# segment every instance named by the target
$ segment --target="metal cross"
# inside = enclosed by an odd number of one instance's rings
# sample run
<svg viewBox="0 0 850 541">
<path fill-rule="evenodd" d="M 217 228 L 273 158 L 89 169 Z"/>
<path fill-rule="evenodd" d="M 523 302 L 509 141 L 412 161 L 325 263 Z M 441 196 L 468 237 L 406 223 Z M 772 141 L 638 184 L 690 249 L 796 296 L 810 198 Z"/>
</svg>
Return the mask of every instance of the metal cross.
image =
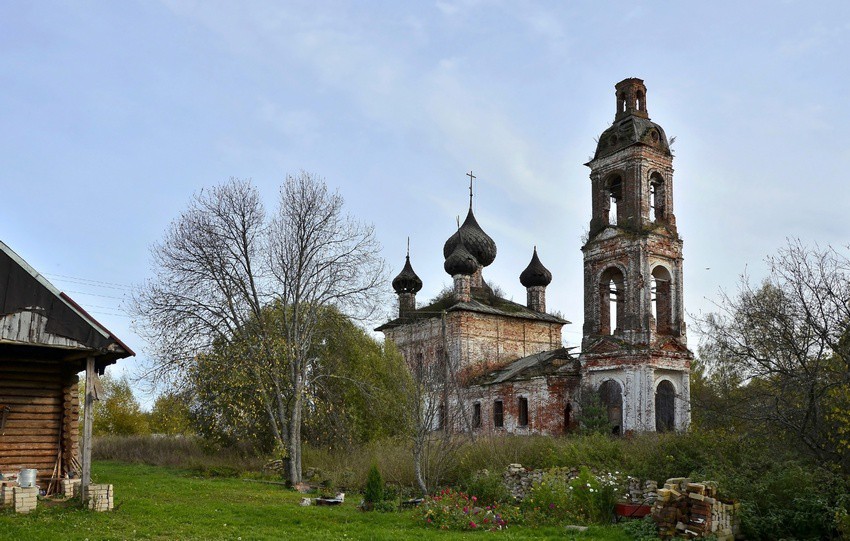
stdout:
<svg viewBox="0 0 850 541">
<path fill-rule="evenodd" d="M 469 189 L 470 193 L 470 208 L 472 207 L 473 189 L 473 180 L 478 177 L 476 177 L 471 171 L 465 175 L 469 177 L 470 177 L 470 185 Z"/>
</svg>

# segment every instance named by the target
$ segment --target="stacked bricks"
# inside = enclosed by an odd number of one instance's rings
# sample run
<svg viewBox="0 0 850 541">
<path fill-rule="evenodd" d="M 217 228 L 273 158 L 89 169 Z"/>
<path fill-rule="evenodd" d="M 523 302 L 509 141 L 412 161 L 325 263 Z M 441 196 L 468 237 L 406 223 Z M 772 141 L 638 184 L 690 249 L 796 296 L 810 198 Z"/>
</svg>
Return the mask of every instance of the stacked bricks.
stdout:
<svg viewBox="0 0 850 541">
<path fill-rule="evenodd" d="M 658 490 L 658 496 L 652 511 L 652 515 L 659 528 L 659 535 L 666 540 L 674 537 L 690 539 L 712 537 L 720 541 L 733 541 L 739 529 L 738 518 L 739 503 L 721 501 L 718 497 L 716 483 L 709 481 L 693 484 L 689 478 L 671 478 L 666 481 L 664 488 Z"/>
<path fill-rule="evenodd" d="M 638 478 L 628 477 L 628 499 L 629 503 L 640 505 L 642 504 L 651 505 L 657 500 L 657 482 L 652 480 L 648 480 L 643 483 Z"/>
<path fill-rule="evenodd" d="M 28 513 L 36 508 L 37 505 L 38 487 L 12 487 L 14 511 L 17 513 Z"/>
<path fill-rule="evenodd" d="M 93 484 L 88 486 L 85 498 L 88 508 L 98 512 L 109 511 L 113 509 L 113 485 L 99 484 Z"/>
<path fill-rule="evenodd" d="M 63 479 L 61 483 L 62 493 L 66 498 L 70 498 L 74 497 L 79 496 L 80 492 L 81 483 L 81 479 Z"/>
<path fill-rule="evenodd" d="M 0 481 L 0 506 L 11 506 L 13 502 L 13 488 L 17 483 L 13 481 Z"/>
</svg>

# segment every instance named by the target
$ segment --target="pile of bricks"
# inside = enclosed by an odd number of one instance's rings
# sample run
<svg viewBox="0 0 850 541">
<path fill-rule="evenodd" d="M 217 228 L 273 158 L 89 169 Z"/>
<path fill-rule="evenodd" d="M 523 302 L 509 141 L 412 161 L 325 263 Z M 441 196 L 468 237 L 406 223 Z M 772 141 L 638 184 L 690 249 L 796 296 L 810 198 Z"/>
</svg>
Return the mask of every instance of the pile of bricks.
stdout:
<svg viewBox="0 0 850 541">
<path fill-rule="evenodd" d="M 113 497 L 113 485 L 101 484 L 93 484 L 88 486 L 85 498 L 88 508 L 99 512 L 112 510 L 114 502 Z"/>
<path fill-rule="evenodd" d="M 36 509 L 39 487 L 27 487 L 27 488 L 15 486 L 16 487 L 12 487 L 14 512 L 18 513 L 28 513 Z"/>
<path fill-rule="evenodd" d="M 643 484 L 639 478 L 628 477 L 628 499 L 629 503 L 640 505 L 641 504 L 651 505 L 657 500 L 657 482 L 653 480 L 647 480 Z"/>
<path fill-rule="evenodd" d="M 17 485 L 17 483 L 13 481 L 0 481 L 0 506 L 11 506 L 13 502 L 13 487 Z"/>
<path fill-rule="evenodd" d="M 62 494 L 67 498 L 78 497 L 80 494 L 81 483 L 81 479 L 63 479 L 61 483 Z"/>
<path fill-rule="evenodd" d="M 720 541 L 732 541 L 739 532 L 739 504 L 728 501 L 722 501 L 718 498 L 716 482 L 706 481 L 693 484 L 689 478 L 671 478 L 666 481 L 663 488 L 658 490 L 657 499 L 652 510 L 652 516 L 659 528 L 659 535 L 666 540 L 674 537 L 690 539 L 712 537 Z"/>
</svg>

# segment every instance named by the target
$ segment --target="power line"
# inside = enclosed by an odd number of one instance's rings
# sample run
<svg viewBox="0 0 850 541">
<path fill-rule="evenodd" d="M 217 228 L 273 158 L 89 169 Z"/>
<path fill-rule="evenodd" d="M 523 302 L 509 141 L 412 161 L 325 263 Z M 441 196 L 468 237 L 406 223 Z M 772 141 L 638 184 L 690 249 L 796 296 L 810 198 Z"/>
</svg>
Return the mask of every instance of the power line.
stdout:
<svg viewBox="0 0 850 541">
<path fill-rule="evenodd" d="M 113 289 L 117 289 L 130 291 L 132 288 L 125 284 L 95 280 L 93 279 L 83 278 L 70 276 L 53 273 L 41 273 L 45 275 L 85 285 L 93 285 L 97 287 L 101 287 Z"/>
</svg>

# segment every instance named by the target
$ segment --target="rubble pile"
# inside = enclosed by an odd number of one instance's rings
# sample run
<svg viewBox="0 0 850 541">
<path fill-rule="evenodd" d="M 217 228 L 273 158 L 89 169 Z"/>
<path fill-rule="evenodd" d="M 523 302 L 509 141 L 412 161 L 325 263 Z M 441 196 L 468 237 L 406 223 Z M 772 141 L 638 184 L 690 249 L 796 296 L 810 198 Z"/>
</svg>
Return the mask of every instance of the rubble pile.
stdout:
<svg viewBox="0 0 850 541">
<path fill-rule="evenodd" d="M 652 516 L 659 528 L 659 534 L 663 539 L 678 538 L 692 539 L 712 537 L 719 541 L 732 541 L 739 532 L 739 503 L 719 499 L 716 482 L 708 481 L 694 483 L 688 478 L 671 478 L 666 481 L 663 488 L 657 490 L 657 499 L 652 509 Z"/>
</svg>

